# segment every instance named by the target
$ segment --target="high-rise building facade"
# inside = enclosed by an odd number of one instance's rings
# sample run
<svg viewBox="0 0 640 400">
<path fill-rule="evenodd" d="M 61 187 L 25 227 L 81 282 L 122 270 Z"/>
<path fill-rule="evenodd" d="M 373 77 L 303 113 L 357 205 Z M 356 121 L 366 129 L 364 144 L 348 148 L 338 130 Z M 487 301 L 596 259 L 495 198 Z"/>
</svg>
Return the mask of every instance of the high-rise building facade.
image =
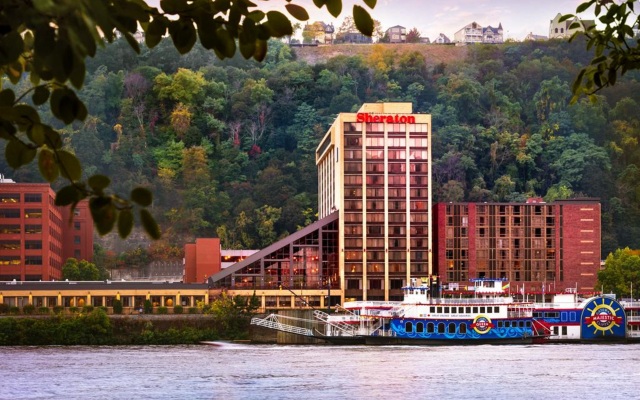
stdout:
<svg viewBox="0 0 640 400">
<path fill-rule="evenodd" d="M 378 103 L 363 105 L 357 113 L 340 113 L 316 150 L 319 181 L 319 218 L 323 218 L 337 210 L 339 214 L 339 261 L 340 277 L 345 299 L 382 300 L 397 300 L 402 298 L 402 288 L 412 276 L 425 276 L 431 274 L 431 173 L 430 164 L 431 116 L 426 114 L 412 114 L 412 103 Z"/>
<path fill-rule="evenodd" d="M 435 206 L 434 219 L 437 231 L 434 235 L 436 253 L 434 257 L 437 274 L 451 287 L 466 287 L 470 278 L 499 278 L 508 281 L 513 290 L 522 290 L 526 292 L 555 292 L 573 290 L 585 293 L 593 292 L 600 264 L 601 227 L 600 222 L 600 203 L 593 199 L 575 199 L 546 203 L 539 199 L 532 199 L 525 203 L 440 203 Z"/>
<path fill-rule="evenodd" d="M 22 281 L 59 280 L 62 276 L 62 266 L 68 257 L 91 261 L 93 253 L 93 223 L 90 216 L 87 202 L 82 202 L 76 207 L 72 220 L 69 207 L 64 208 L 55 206 L 55 193 L 48 184 L 28 183 L 16 183 L 11 180 L 3 178 L 0 182 L 0 281 Z"/>
</svg>

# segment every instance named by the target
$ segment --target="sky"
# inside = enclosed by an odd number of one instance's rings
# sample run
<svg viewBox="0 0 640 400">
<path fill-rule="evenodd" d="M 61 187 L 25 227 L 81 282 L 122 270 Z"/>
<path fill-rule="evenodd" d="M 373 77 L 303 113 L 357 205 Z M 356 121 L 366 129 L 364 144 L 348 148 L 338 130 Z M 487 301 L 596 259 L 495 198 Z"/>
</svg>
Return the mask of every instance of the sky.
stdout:
<svg viewBox="0 0 640 400">
<path fill-rule="evenodd" d="M 291 3 L 303 6 L 310 15 L 309 23 L 320 21 L 333 24 L 338 29 L 345 17 L 352 15 L 353 4 L 358 4 L 369 10 L 373 19 L 380 21 L 383 30 L 396 25 L 401 25 L 409 30 L 415 27 L 421 33 L 421 37 L 427 37 L 432 40 L 442 33 L 452 39 L 455 32 L 472 22 L 476 22 L 482 26 L 496 27 L 502 23 L 504 39 L 523 40 L 528 33 L 547 36 L 550 22 L 557 14 L 575 13 L 576 7 L 585 0 L 455 0 L 378 0 L 374 10 L 368 9 L 362 0 L 343 0 L 343 12 L 338 18 L 333 18 L 325 8 L 319 9 L 314 5 L 312 0 L 292 0 Z M 278 9 L 284 11 L 285 0 L 253 0 L 260 10 Z M 151 5 L 157 7 L 161 0 L 146 0 Z M 593 19 L 593 15 L 583 15 L 583 19 Z"/>
</svg>

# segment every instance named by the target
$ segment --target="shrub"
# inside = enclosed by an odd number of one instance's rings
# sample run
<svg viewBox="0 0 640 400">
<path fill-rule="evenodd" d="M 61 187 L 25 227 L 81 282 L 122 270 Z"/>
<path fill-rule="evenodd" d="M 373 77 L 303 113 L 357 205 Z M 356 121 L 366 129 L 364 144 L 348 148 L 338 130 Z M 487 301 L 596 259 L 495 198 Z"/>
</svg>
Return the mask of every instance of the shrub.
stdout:
<svg viewBox="0 0 640 400">
<path fill-rule="evenodd" d="M 168 314 L 168 308 L 164 306 L 161 306 L 157 308 L 157 313 L 160 314 Z"/>
<path fill-rule="evenodd" d="M 19 307 L 15 306 L 11 306 L 9 310 L 9 313 L 13 315 L 15 315 L 19 314 L 20 310 Z"/>
<path fill-rule="evenodd" d="M 190 307 L 188 310 L 189 314 L 197 314 L 198 312 L 198 308 L 194 307 Z"/>
<path fill-rule="evenodd" d="M 50 309 L 47 307 L 39 307 L 38 310 L 38 314 L 45 315 L 51 314 L 50 313 Z"/>
<path fill-rule="evenodd" d="M 120 300 L 114 300 L 113 303 L 113 310 L 114 314 L 122 314 L 123 308 L 122 301 Z"/>
<path fill-rule="evenodd" d="M 72 314 L 78 313 L 79 312 L 79 308 L 77 307 L 70 307 L 69 310 Z"/>
<path fill-rule="evenodd" d="M 57 305 L 53 307 L 53 312 L 56 314 L 60 314 L 64 312 L 64 307 L 62 306 Z"/>
<path fill-rule="evenodd" d="M 0 303 L 0 314 L 5 314 L 9 313 L 10 306 L 9 305 L 4 303 Z"/>
<path fill-rule="evenodd" d="M 35 306 L 32 305 L 32 304 L 28 304 L 24 306 L 22 310 L 25 315 L 30 315 L 34 313 L 35 311 Z"/>
<path fill-rule="evenodd" d="M 182 314 L 183 312 L 183 307 L 180 305 L 176 305 L 173 309 L 173 313 L 176 314 Z"/>
<path fill-rule="evenodd" d="M 153 312 L 153 306 L 150 300 L 146 299 L 144 303 L 144 313 L 147 314 L 152 314 Z"/>
<path fill-rule="evenodd" d="M 85 305 L 87 306 L 83 306 L 82 311 L 82 312 L 87 314 L 92 312 L 94 310 L 94 306 L 90 305 Z"/>
</svg>

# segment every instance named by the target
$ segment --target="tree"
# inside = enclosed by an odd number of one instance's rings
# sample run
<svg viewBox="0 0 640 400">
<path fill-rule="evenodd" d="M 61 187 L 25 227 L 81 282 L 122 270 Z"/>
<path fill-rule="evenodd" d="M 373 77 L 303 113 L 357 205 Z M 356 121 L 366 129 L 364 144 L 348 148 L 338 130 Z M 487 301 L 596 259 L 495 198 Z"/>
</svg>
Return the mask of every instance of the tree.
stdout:
<svg viewBox="0 0 640 400">
<path fill-rule="evenodd" d="M 590 0 L 579 5 L 576 10 L 576 14 L 585 13 L 593 7 L 593 12 L 601 26 L 600 28 L 596 23 L 588 27 L 573 14 L 568 14 L 561 17 L 560 21 L 574 20 L 569 29 L 582 27 L 586 31 L 573 33 L 571 41 L 583 35 L 587 38 L 586 44 L 588 49 L 593 51 L 593 59 L 579 73 L 573 84 L 572 89 L 574 96 L 572 101 L 576 101 L 580 95 L 592 95 L 604 88 L 615 85 L 618 77 L 624 75 L 627 71 L 640 69 L 640 43 L 635 40 L 633 26 L 637 27 L 640 22 L 640 15 L 636 14 L 634 8 L 638 0 L 626 0 L 619 2 L 604 0 Z"/>
<path fill-rule="evenodd" d="M 406 35 L 406 43 L 419 43 L 421 39 L 421 35 L 417 28 L 413 27 Z"/>
<path fill-rule="evenodd" d="M 78 260 L 74 258 L 69 258 L 64 264 L 62 268 L 62 278 L 73 281 L 99 281 L 107 279 L 109 275 L 104 267 L 97 267 L 96 265 L 85 260 Z"/>
<path fill-rule="evenodd" d="M 134 208 L 139 210 L 139 217 L 146 232 L 153 238 L 160 237 L 160 228 L 147 208 L 153 203 L 152 194 L 147 188 L 135 187 L 127 198 L 109 191 L 111 181 L 106 175 L 96 174 L 83 181 L 81 164 L 73 153 L 64 149 L 60 134 L 52 124 L 44 123 L 36 108 L 48 102 L 53 116 L 65 126 L 87 118 L 87 108 L 75 92 L 84 85 L 87 59 L 95 56 L 97 48 L 123 36 L 133 50 L 140 53 L 140 46 L 133 36 L 141 26 L 143 30 L 147 47 L 154 48 L 168 32 L 179 54 L 189 53 L 198 39 L 204 49 L 213 50 L 218 58 L 231 58 L 238 52 L 246 59 L 262 60 L 266 55 L 268 38 L 282 37 L 293 34 L 292 22 L 280 11 L 262 11 L 251 3 L 220 0 L 189 1 L 185 0 L 162 1 L 162 10 L 150 6 L 143 0 L 112 0 L 107 2 L 90 0 L 46 0 L 32 2 L 15 1 L 3 2 L 0 10 L 0 76 L 6 76 L 13 86 L 0 91 L 0 138 L 6 140 L 5 157 L 8 165 L 15 169 L 31 163 L 37 156 L 40 173 L 48 182 L 55 182 L 60 175 L 70 183 L 57 191 L 56 205 L 74 208 L 81 200 L 88 199 L 92 217 L 99 235 L 107 234 L 117 225 L 119 235 L 127 238 L 134 224 Z M 373 35 L 374 22 L 363 6 L 353 5 L 353 17 L 357 28 L 366 35 Z M 342 0 L 314 0 L 316 7 L 326 6 L 330 14 L 336 17 L 342 12 Z M 301 6 L 288 2 L 284 7 L 291 16 L 303 22 L 309 19 L 307 11 Z M 362 0 L 368 7 L 374 8 L 376 0 Z M 24 103 L 25 96 L 30 96 L 35 107 Z"/>
<path fill-rule="evenodd" d="M 598 277 L 597 288 L 604 288 L 605 291 L 614 293 L 622 297 L 630 297 L 632 287 L 636 288 L 636 294 L 640 289 L 640 251 L 626 248 L 624 249 L 618 249 L 613 253 L 608 255 L 605 261 L 605 268 L 598 272 Z"/>
</svg>

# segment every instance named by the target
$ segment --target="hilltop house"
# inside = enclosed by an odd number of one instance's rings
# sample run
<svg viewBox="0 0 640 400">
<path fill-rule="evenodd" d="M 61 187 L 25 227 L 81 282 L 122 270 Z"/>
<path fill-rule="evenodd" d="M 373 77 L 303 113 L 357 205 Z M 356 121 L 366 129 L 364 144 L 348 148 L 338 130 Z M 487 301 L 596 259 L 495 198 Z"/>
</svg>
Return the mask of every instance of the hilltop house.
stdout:
<svg viewBox="0 0 640 400">
<path fill-rule="evenodd" d="M 501 23 L 496 29 L 490 26 L 484 27 L 481 26 L 475 22 L 472 22 L 461 29 L 454 34 L 454 42 L 462 44 L 483 43 L 503 43 L 503 29 Z"/>
<path fill-rule="evenodd" d="M 335 30 L 333 24 L 327 24 L 320 21 L 313 22 L 315 23 L 305 25 L 303 29 L 302 35 L 304 43 L 323 44 L 332 44 L 334 40 L 334 36 Z"/>
<path fill-rule="evenodd" d="M 389 43 L 406 43 L 406 28 L 402 26 L 396 25 L 386 30 L 386 35 L 389 39 Z"/>
<path fill-rule="evenodd" d="M 451 41 L 445 34 L 441 33 L 440 32 L 439 36 L 434 39 L 432 43 L 437 44 L 450 44 L 451 42 Z"/>
<path fill-rule="evenodd" d="M 550 21 L 549 34 L 549 39 L 562 38 L 568 38 L 572 36 L 575 32 L 585 32 L 583 31 L 596 23 L 592 20 L 581 20 L 576 17 L 562 22 L 559 21 L 563 14 L 559 13 Z M 581 26 L 574 28 L 570 28 L 574 22 L 579 22 Z"/>
</svg>

